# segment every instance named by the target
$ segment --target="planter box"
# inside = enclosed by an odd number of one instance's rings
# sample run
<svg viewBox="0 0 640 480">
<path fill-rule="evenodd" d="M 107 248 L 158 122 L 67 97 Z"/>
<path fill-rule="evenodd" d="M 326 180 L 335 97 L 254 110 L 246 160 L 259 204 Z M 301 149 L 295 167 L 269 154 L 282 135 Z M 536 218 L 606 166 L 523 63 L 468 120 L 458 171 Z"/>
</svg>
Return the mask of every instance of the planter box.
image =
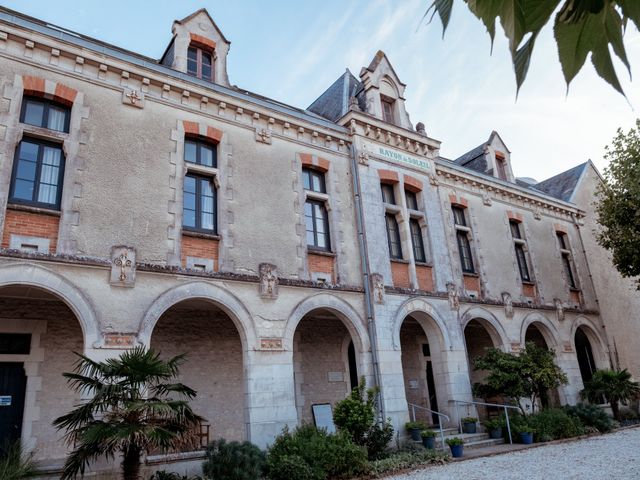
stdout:
<svg viewBox="0 0 640 480">
<path fill-rule="evenodd" d="M 532 433 L 520 432 L 520 437 L 523 444 L 532 444 L 533 442 L 533 435 Z"/>
<path fill-rule="evenodd" d="M 463 449 L 464 445 L 450 445 L 451 455 L 455 458 L 459 458 L 463 456 Z"/>
<path fill-rule="evenodd" d="M 477 423 L 474 422 L 470 423 L 462 423 L 462 427 L 463 433 L 471 434 L 475 434 L 476 432 L 476 424 Z"/>
<path fill-rule="evenodd" d="M 489 437 L 492 439 L 499 439 L 503 437 L 502 428 L 500 427 L 496 428 L 489 431 Z"/>
<path fill-rule="evenodd" d="M 427 448 L 428 449 L 435 449 L 435 437 L 423 437 L 422 440 L 423 446 Z"/>
</svg>

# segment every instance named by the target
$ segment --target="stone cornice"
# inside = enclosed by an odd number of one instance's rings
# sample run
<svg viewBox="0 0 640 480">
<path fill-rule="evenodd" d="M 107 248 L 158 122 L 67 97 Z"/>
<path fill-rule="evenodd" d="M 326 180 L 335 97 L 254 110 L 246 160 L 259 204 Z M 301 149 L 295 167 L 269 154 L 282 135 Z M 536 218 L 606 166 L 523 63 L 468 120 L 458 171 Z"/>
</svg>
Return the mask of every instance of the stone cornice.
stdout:
<svg viewBox="0 0 640 480">
<path fill-rule="evenodd" d="M 500 200 L 512 205 L 531 209 L 538 215 L 545 211 L 556 216 L 565 215 L 570 221 L 574 216 L 580 220 L 586 214 L 574 205 L 534 191 L 523 188 L 515 184 L 511 184 L 483 174 L 459 167 L 448 165 L 441 161 L 436 161 L 435 165 L 437 177 L 437 181 L 450 186 L 459 186 L 471 190 L 476 190 L 479 195 L 487 195 L 489 200 Z"/>
<path fill-rule="evenodd" d="M 350 135 L 358 135 L 387 144 L 395 148 L 401 149 L 412 155 L 422 155 L 430 159 L 435 158 L 438 154 L 440 148 L 441 142 L 437 140 L 421 135 L 416 132 L 386 123 L 375 117 L 366 113 L 357 111 L 350 111 L 338 121 L 340 124 L 348 127 Z"/>
<path fill-rule="evenodd" d="M 149 100 L 163 101 L 195 113 L 204 113 L 244 127 L 248 126 L 260 131 L 264 130 L 277 137 L 305 144 L 312 148 L 318 148 L 348 155 L 349 136 L 346 129 L 327 120 L 296 108 L 236 89 L 232 89 L 209 83 L 147 60 L 143 57 L 132 53 L 119 57 L 109 56 L 106 47 L 95 44 L 96 50 L 90 50 L 91 42 L 82 39 L 81 45 L 50 36 L 57 30 L 52 29 L 50 35 L 5 21 L 0 15 L 0 56 L 6 58 L 117 90 L 132 89 L 140 92 Z M 11 53 L 10 42 L 16 43 L 15 47 L 25 51 L 25 56 L 19 56 Z M 40 50 L 40 55 L 34 55 L 33 50 Z"/>
</svg>

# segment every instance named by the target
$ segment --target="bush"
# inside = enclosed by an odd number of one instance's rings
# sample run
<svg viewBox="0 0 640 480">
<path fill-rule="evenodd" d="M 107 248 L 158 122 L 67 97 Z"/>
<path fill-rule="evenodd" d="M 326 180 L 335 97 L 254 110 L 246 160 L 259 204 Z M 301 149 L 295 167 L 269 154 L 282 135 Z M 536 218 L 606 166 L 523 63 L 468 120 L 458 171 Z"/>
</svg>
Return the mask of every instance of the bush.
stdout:
<svg viewBox="0 0 640 480">
<path fill-rule="evenodd" d="M 461 419 L 461 423 L 475 423 L 479 420 L 475 417 L 465 417 Z"/>
<path fill-rule="evenodd" d="M 445 440 L 445 443 L 450 446 L 464 445 L 464 441 L 461 438 L 457 437 L 452 437 L 454 438 L 449 438 Z"/>
<path fill-rule="evenodd" d="M 484 427 L 488 430 L 492 430 L 500 428 L 503 428 L 505 425 L 505 421 L 502 417 L 498 417 L 498 418 L 489 419 L 482 422 Z"/>
<path fill-rule="evenodd" d="M 427 425 L 424 422 L 420 421 L 410 421 L 405 424 L 405 428 L 408 430 L 415 429 L 423 430 L 427 429 Z"/>
<path fill-rule="evenodd" d="M 560 408 L 553 408 L 543 410 L 536 414 L 529 417 L 527 423 L 537 435 L 537 441 L 543 442 L 558 439 L 575 437 L 584 434 L 585 430 L 583 424 L 577 416 L 570 415 L 564 410 Z"/>
<path fill-rule="evenodd" d="M 149 480 L 202 480 L 202 477 L 198 476 L 194 476 L 190 477 L 186 475 L 181 475 L 177 473 L 172 472 L 168 472 L 161 470 L 162 471 L 157 471 L 151 476 Z"/>
<path fill-rule="evenodd" d="M 449 456 L 445 453 L 432 450 L 421 449 L 420 451 L 414 452 L 398 452 L 384 459 L 370 462 L 367 474 L 372 478 L 377 478 L 389 475 L 402 470 L 430 464 L 443 464 L 448 461 Z"/>
<path fill-rule="evenodd" d="M 337 403 L 334 409 L 334 422 L 339 430 L 349 435 L 355 444 L 366 447 L 369 459 L 374 460 L 384 457 L 388 445 L 393 437 L 393 428 L 389 420 L 379 425 L 375 424 L 376 410 L 376 399 L 378 392 L 377 388 L 366 389 L 366 384 L 363 376 L 358 386 L 352 390 L 351 394 L 345 399 Z"/>
<path fill-rule="evenodd" d="M 350 478 L 365 472 L 367 463 L 367 453 L 365 448 L 354 444 L 349 436 L 342 432 L 335 434 L 330 434 L 311 425 L 304 425 L 291 432 L 286 428 L 277 438 L 267 454 L 267 476 L 273 480 L 290 480 L 298 478 L 312 480 L 324 480 L 328 478 Z"/>
<path fill-rule="evenodd" d="M 206 450 L 203 466 L 203 472 L 206 477 L 222 480 L 256 480 L 261 478 L 265 463 L 265 453 L 252 443 L 246 441 L 242 443 L 234 441 L 227 443 L 224 439 L 220 439 L 209 444 Z"/>
<path fill-rule="evenodd" d="M 577 417 L 585 426 L 594 428 L 600 432 L 609 432 L 613 427 L 613 420 L 607 415 L 605 411 L 596 405 L 580 403 L 574 406 L 565 406 L 563 408 L 567 414 Z"/>
<path fill-rule="evenodd" d="M 437 434 L 438 433 L 433 430 L 423 430 L 421 433 L 421 437 L 424 438 L 436 437 Z"/>
<path fill-rule="evenodd" d="M 36 470 L 33 462 L 30 456 L 24 454 L 23 449 L 18 441 L 5 449 L 0 446 L 0 479 L 5 480 L 21 480 L 34 475 Z"/>
</svg>

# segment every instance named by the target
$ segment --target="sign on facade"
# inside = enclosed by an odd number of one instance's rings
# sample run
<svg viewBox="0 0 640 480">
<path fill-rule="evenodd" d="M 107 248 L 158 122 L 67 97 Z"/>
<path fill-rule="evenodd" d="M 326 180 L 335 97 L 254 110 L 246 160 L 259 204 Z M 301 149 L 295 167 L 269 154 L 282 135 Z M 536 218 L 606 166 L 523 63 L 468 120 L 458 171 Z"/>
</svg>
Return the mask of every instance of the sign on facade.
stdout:
<svg viewBox="0 0 640 480">
<path fill-rule="evenodd" d="M 404 152 L 380 146 L 371 146 L 367 149 L 373 154 L 395 162 L 407 165 L 415 168 L 419 168 L 429 170 L 430 166 L 426 159 L 422 159 L 409 155 Z"/>
<path fill-rule="evenodd" d="M 6 395 L 4 396 L 0 396 L 0 406 L 11 406 L 12 400 L 12 396 Z"/>
<path fill-rule="evenodd" d="M 313 404 L 312 408 L 314 423 L 317 428 L 324 428 L 329 433 L 335 433 L 336 431 L 335 425 L 333 421 L 333 417 L 331 405 L 327 403 L 325 404 Z"/>
</svg>

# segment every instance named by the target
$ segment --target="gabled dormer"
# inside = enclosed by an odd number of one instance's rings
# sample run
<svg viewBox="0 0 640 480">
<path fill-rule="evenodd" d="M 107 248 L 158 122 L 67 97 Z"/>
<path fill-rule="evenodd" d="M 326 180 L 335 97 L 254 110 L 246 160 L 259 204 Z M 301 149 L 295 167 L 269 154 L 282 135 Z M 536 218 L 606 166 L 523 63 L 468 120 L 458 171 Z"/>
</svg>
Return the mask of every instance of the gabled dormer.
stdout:
<svg viewBox="0 0 640 480">
<path fill-rule="evenodd" d="M 174 21 L 172 28 L 173 38 L 160 61 L 164 65 L 168 66 L 178 71 L 209 81 L 229 87 L 227 71 L 227 56 L 230 48 L 230 44 L 209 14 L 206 9 L 202 8 L 181 20 Z"/>
<path fill-rule="evenodd" d="M 510 159 L 510 152 L 505 144 L 497 132 L 493 131 L 488 140 L 456 159 L 455 163 L 461 166 L 486 174 L 491 175 L 502 180 L 514 183 L 515 179 L 511 166 Z"/>
<path fill-rule="evenodd" d="M 404 93 L 406 85 L 401 82 L 384 52 L 378 51 L 369 66 L 361 70 L 360 75 L 362 86 L 362 91 L 359 96 L 364 96 L 365 111 L 370 114 L 388 123 L 412 130 L 413 128 L 405 108 L 405 102 Z"/>
</svg>

